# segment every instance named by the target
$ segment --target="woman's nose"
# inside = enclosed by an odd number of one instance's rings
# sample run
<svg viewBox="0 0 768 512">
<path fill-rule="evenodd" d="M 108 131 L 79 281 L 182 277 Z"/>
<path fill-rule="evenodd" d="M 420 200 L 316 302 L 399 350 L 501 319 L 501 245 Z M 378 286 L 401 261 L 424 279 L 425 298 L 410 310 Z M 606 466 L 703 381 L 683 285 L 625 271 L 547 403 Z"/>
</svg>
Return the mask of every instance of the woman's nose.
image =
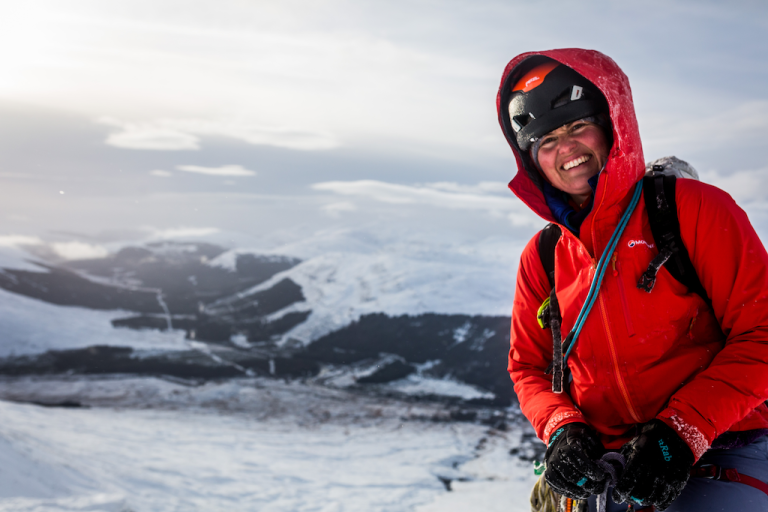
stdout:
<svg viewBox="0 0 768 512">
<path fill-rule="evenodd" d="M 576 142 L 573 138 L 568 135 L 564 135 L 559 141 L 558 148 L 559 153 L 565 153 L 570 152 L 573 148 Z"/>
</svg>

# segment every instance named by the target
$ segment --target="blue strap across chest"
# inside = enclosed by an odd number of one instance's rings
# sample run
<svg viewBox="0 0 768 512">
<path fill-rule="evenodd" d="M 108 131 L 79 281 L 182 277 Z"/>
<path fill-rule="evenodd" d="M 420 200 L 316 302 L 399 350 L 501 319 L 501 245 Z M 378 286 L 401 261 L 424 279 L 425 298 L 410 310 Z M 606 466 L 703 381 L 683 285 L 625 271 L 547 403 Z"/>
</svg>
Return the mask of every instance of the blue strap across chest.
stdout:
<svg viewBox="0 0 768 512">
<path fill-rule="evenodd" d="M 592 308 L 596 299 L 604 277 L 605 271 L 613 254 L 619 239 L 627 225 L 630 217 L 638 203 L 642 190 L 642 180 L 636 186 L 631 200 L 626 210 L 622 216 L 599 261 L 596 270 L 595 277 L 592 282 L 585 302 L 581 309 L 573 328 L 572 333 L 572 338 L 563 357 L 563 365 L 567 364 L 567 361 L 575 345 L 588 315 Z"/>
</svg>

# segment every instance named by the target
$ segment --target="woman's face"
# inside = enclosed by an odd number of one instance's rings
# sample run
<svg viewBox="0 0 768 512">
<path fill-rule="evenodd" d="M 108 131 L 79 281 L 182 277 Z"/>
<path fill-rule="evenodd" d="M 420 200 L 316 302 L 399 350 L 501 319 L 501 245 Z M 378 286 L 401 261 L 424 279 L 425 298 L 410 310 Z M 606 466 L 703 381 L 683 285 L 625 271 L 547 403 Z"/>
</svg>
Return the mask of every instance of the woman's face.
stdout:
<svg viewBox="0 0 768 512">
<path fill-rule="evenodd" d="M 545 135 L 539 144 L 538 161 L 541 170 L 553 186 L 571 195 L 576 202 L 580 204 L 590 196 L 591 190 L 588 180 L 600 172 L 607 160 L 610 149 L 603 128 L 591 122 L 580 120 L 562 126 Z"/>
</svg>

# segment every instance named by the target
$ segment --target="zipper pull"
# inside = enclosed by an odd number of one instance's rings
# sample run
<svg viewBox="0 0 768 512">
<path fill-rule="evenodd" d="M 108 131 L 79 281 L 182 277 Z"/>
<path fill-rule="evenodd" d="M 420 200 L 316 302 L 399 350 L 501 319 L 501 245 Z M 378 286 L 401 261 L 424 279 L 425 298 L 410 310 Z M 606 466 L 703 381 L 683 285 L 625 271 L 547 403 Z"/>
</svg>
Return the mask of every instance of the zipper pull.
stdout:
<svg viewBox="0 0 768 512">
<path fill-rule="evenodd" d="M 694 315 L 691 319 L 688 330 L 687 337 L 692 340 L 693 340 L 693 336 L 692 332 L 697 319 L 698 314 L 698 310 L 697 310 Z"/>
<path fill-rule="evenodd" d="M 618 276 L 618 272 L 616 268 L 617 255 L 614 251 L 614 253 L 612 256 L 612 264 L 613 274 L 614 276 Z"/>
</svg>

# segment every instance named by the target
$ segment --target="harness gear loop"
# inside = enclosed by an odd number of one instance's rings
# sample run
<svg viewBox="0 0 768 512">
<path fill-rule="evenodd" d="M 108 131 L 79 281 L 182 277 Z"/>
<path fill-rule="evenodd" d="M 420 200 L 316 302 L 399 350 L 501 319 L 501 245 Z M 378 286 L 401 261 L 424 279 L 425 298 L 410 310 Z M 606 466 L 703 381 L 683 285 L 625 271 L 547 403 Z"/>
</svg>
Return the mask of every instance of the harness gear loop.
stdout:
<svg viewBox="0 0 768 512">
<path fill-rule="evenodd" d="M 742 483 L 757 489 L 768 495 L 768 484 L 756 478 L 740 473 L 734 468 L 726 468 L 713 464 L 705 464 L 693 467 L 690 473 L 692 477 L 696 477 L 717 480 Z"/>
</svg>

